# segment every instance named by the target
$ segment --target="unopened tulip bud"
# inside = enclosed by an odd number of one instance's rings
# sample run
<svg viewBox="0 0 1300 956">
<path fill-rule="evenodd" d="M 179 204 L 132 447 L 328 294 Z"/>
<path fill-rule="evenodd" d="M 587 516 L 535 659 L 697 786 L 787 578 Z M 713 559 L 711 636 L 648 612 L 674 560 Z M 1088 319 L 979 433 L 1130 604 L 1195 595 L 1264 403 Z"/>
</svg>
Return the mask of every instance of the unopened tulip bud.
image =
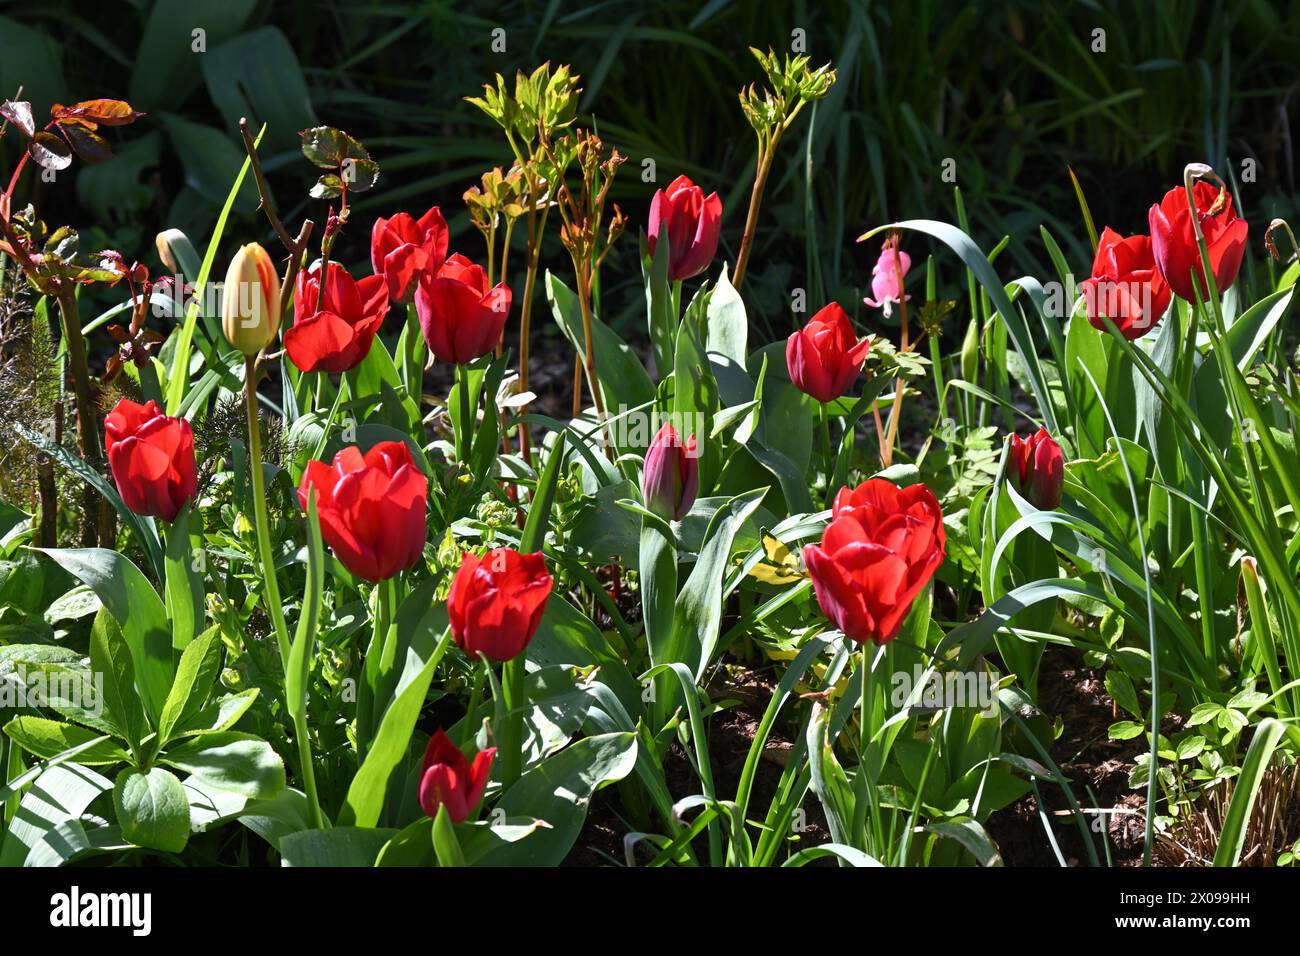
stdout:
<svg viewBox="0 0 1300 956">
<path fill-rule="evenodd" d="M 280 294 L 279 281 L 270 256 L 259 244 L 251 243 L 241 247 L 230 262 L 223 289 L 222 328 L 228 343 L 248 357 L 255 356 L 275 339 L 280 323 Z"/>
<path fill-rule="evenodd" d="M 645 456 L 642 485 L 645 504 L 648 509 L 666 520 L 680 520 L 690 511 L 698 491 L 698 471 L 699 467 L 694 434 L 684 444 L 673 425 L 667 423 L 659 430 Z"/>
<path fill-rule="evenodd" d="M 1011 461 L 1013 468 L 1013 477 L 1017 482 L 1018 490 L 1039 510 L 1053 510 L 1060 504 L 1064 477 L 1064 461 L 1061 449 L 1044 427 L 1040 429 L 1026 440 L 1014 435 L 1011 440 Z"/>
</svg>

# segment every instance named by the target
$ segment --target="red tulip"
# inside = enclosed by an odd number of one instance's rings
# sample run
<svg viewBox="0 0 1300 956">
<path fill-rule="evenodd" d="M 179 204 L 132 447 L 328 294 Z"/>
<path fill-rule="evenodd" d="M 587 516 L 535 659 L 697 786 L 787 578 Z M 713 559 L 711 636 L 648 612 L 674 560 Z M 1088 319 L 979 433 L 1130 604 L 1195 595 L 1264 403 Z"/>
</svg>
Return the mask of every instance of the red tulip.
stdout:
<svg viewBox="0 0 1300 956">
<path fill-rule="evenodd" d="M 500 340 L 511 302 L 511 290 L 502 282 L 489 290 L 485 271 L 461 255 L 453 254 L 435 274 L 421 277 L 415 298 L 416 309 L 423 334 L 433 354 L 441 361 L 466 364 L 492 351 Z"/>
<path fill-rule="evenodd" d="M 440 727 L 430 739 L 423 759 L 419 792 L 420 807 L 430 817 L 436 817 L 440 807 L 445 806 L 449 817 L 454 824 L 466 820 L 482 798 L 497 748 L 489 748 L 477 753 L 472 764 Z"/>
<path fill-rule="evenodd" d="M 1103 316 L 1110 318 L 1126 339 L 1134 340 L 1148 332 L 1163 315 L 1168 307 L 1171 296 L 1169 286 L 1156 268 L 1150 238 L 1144 234 L 1123 238 L 1107 226 L 1101 235 L 1093 264 L 1091 277 L 1081 285 L 1089 320 L 1096 328 L 1104 330 Z"/>
<path fill-rule="evenodd" d="M 1185 190 L 1181 185 L 1168 191 L 1160 203 L 1149 208 L 1149 225 L 1154 259 L 1156 266 L 1175 294 L 1191 303 L 1195 301 L 1193 272 L 1203 300 L 1209 296 Z M 1246 222 L 1235 215 L 1230 194 L 1225 190 L 1217 190 L 1209 183 L 1199 180 L 1192 186 L 1196 207 L 1217 289 L 1222 295 L 1235 281 L 1244 253 L 1248 228 Z"/>
<path fill-rule="evenodd" d="M 685 175 L 680 175 L 667 188 L 655 191 L 650 208 L 647 237 L 649 252 L 653 256 L 658 236 L 665 231 L 669 242 L 669 279 L 676 280 L 691 278 L 707 269 L 716 253 L 720 232 L 722 203 L 716 192 L 708 196 Z"/>
<path fill-rule="evenodd" d="M 804 328 L 793 333 L 787 340 L 786 357 L 790 377 L 797 388 L 823 403 L 835 400 L 846 392 L 860 373 L 870 347 L 870 337 L 857 341 L 850 320 L 838 303 L 832 302 L 813 316 Z"/>
<path fill-rule="evenodd" d="M 368 581 L 379 583 L 416 564 L 422 555 L 426 534 L 427 480 L 403 441 L 387 441 L 378 443 L 363 455 L 355 445 L 340 449 L 330 465 L 314 460 L 308 463 L 298 490 L 299 503 L 306 512 L 309 491 L 314 488 L 323 539 L 350 572 Z"/>
<path fill-rule="evenodd" d="M 699 467 L 695 436 L 691 435 L 684 445 L 672 423 L 665 423 L 656 435 L 645 455 L 642 482 L 643 497 L 647 508 L 667 520 L 681 520 L 689 511 L 697 496 Z"/>
<path fill-rule="evenodd" d="M 356 282 L 340 264 L 329 262 L 325 296 L 320 295 L 320 271 L 318 263 L 309 273 L 300 271 L 296 283 L 293 326 L 284 333 L 284 345 L 291 361 L 302 371 L 340 373 L 356 367 L 365 359 L 389 307 L 388 290 L 383 276 L 368 276 Z"/>
<path fill-rule="evenodd" d="M 122 398 L 105 418 L 105 447 L 111 471 L 119 494 L 128 508 L 139 515 L 158 517 L 170 522 L 193 497 L 197 486 L 197 475 L 192 428 L 186 419 L 166 416 L 152 399 L 143 405 Z"/>
<path fill-rule="evenodd" d="M 384 277 L 389 294 L 394 302 L 409 303 L 413 298 L 420 276 L 434 273 L 441 267 L 447 256 L 449 238 L 447 225 L 438 206 L 430 208 L 417 222 L 409 213 L 401 212 L 389 219 L 378 218 L 373 226 L 371 241 L 371 259 L 374 273 Z"/>
<path fill-rule="evenodd" d="M 1060 447 L 1045 428 L 1041 428 L 1026 440 L 1014 434 L 1011 439 L 1011 461 L 1014 467 L 1013 477 L 1017 482 L 1017 489 L 1039 510 L 1053 510 L 1060 504 L 1064 477 L 1064 459 Z"/>
<path fill-rule="evenodd" d="M 901 489 L 885 479 L 870 479 L 854 489 L 841 488 L 834 501 L 831 520 L 824 532 L 820 545 L 806 545 L 803 552 L 819 604 L 824 612 L 851 640 L 884 644 L 896 637 L 915 600 L 945 558 L 946 536 L 939 503 L 926 485 L 914 485 Z"/>
<path fill-rule="evenodd" d="M 537 629 L 552 589 L 552 581 L 541 553 L 523 554 L 508 548 L 495 548 L 481 558 L 467 551 L 452 582 L 446 603 L 454 639 L 459 647 L 473 659 L 482 654 L 491 660 L 501 662 L 511 660 L 524 651 Z"/>
</svg>

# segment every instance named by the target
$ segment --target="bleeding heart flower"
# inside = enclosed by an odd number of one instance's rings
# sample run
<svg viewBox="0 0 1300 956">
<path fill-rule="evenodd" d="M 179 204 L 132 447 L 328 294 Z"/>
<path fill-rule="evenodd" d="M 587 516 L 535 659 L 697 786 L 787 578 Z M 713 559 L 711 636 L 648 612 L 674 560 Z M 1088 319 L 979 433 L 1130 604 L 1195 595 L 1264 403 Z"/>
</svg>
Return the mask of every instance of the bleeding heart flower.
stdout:
<svg viewBox="0 0 1300 956">
<path fill-rule="evenodd" d="M 892 304 L 911 299 L 910 294 L 904 294 L 904 278 L 910 269 L 912 262 L 910 255 L 899 249 L 899 241 L 896 235 L 891 235 L 885 242 L 879 257 L 872 268 L 872 293 L 876 299 L 864 298 L 864 304 L 874 308 L 883 308 L 884 316 L 890 316 L 892 309 Z"/>
<path fill-rule="evenodd" d="M 320 267 L 318 262 L 310 272 L 299 272 L 296 285 L 293 326 L 284 333 L 284 343 L 290 359 L 303 372 L 341 373 L 356 367 L 366 358 L 389 307 L 388 290 L 383 276 L 368 276 L 357 282 L 337 263 L 329 262 L 325 293 L 321 296 Z"/>
<path fill-rule="evenodd" d="M 194 495 L 197 487 L 197 474 L 192 429 L 187 419 L 165 416 L 153 400 L 141 405 L 122 398 L 105 418 L 105 448 L 114 482 L 125 505 L 136 514 L 155 517 L 171 522 Z"/>
<path fill-rule="evenodd" d="M 915 600 L 945 558 L 946 537 L 940 505 L 928 487 L 918 484 L 901 489 L 885 479 L 870 479 L 854 489 L 841 488 L 833 503 L 832 516 L 819 545 L 805 545 L 803 553 L 819 604 L 825 614 L 852 640 L 885 644 L 897 636 Z"/>
</svg>

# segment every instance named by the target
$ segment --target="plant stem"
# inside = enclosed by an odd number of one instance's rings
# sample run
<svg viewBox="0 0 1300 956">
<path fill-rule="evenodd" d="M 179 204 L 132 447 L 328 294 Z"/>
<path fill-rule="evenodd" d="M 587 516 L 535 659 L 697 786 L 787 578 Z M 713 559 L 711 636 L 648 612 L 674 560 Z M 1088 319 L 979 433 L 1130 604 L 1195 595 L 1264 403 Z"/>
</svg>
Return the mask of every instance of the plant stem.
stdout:
<svg viewBox="0 0 1300 956">
<path fill-rule="evenodd" d="M 502 687 L 505 712 L 505 724 L 502 730 L 502 787 L 507 788 L 521 776 L 523 759 L 523 721 L 525 704 L 524 689 L 524 679 L 525 675 L 523 653 L 504 663 Z"/>
<path fill-rule="evenodd" d="M 770 171 L 772 160 L 779 137 L 779 133 L 766 144 L 760 142 L 757 160 L 755 181 L 751 193 L 750 201 L 740 249 L 731 280 L 733 287 L 739 289 L 745 273 L 756 230 L 758 217 L 766 184 Z"/>
<path fill-rule="evenodd" d="M 60 290 L 57 295 L 64 342 L 66 346 L 73 385 L 77 415 L 79 450 L 82 457 L 91 467 L 98 470 L 101 461 L 95 412 L 91 398 L 88 365 L 75 293 L 69 288 Z M 100 496 L 87 484 L 83 498 L 84 510 L 81 541 L 83 547 L 94 547 L 98 540 L 97 515 L 100 505 Z"/>
<path fill-rule="evenodd" d="M 470 396 L 467 366 L 458 363 L 455 368 L 455 373 L 458 396 L 459 440 L 457 444 L 457 458 L 462 463 L 468 462 L 472 444 L 472 434 L 475 409 L 470 407 Z"/>
<path fill-rule="evenodd" d="M 290 640 L 281 605 L 267 514 L 256 384 L 257 380 L 257 357 L 250 357 L 245 359 L 245 397 L 248 431 L 248 452 L 254 509 L 254 519 L 268 614 L 273 624 L 282 661 L 287 666 L 290 654 Z"/>
</svg>

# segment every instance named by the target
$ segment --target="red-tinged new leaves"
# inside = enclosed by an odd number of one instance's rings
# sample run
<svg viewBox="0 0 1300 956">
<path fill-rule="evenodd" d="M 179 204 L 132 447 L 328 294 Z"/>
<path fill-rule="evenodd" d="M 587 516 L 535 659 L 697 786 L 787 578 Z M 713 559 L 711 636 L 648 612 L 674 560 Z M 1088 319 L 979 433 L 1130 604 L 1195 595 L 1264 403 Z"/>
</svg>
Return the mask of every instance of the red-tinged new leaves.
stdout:
<svg viewBox="0 0 1300 956">
<path fill-rule="evenodd" d="M 29 138 L 35 135 L 35 128 L 31 104 L 25 101 L 6 101 L 0 104 L 0 117 L 20 128 Z"/>
<path fill-rule="evenodd" d="M 42 131 L 36 133 L 29 145 L 29 152 L 33 160 L 44 168 L 56 171 L 66 169 L 71 163 L 71 149 L 67 143 L 52 133 Z"/>
<path fill-rule="evenodd" d="M 71 106 L 55 103 L 51 109 L 51 117 L 61 125 L 80 125 L 94 130 L 97 125 L 112 126 L 128 125 L 145 114 L 134 110 L 127 102 L 114 99 L 94 99 L 79 102 Z"/>
<path fill-rule="evenodd" d="M 79 158 L 89 164 L 99 163 L 111 158 L 113 154 L 107 142 L 97 134 L 89 129 L 74 125 L 59 127 L 68 143 Z"/>
</svg>

